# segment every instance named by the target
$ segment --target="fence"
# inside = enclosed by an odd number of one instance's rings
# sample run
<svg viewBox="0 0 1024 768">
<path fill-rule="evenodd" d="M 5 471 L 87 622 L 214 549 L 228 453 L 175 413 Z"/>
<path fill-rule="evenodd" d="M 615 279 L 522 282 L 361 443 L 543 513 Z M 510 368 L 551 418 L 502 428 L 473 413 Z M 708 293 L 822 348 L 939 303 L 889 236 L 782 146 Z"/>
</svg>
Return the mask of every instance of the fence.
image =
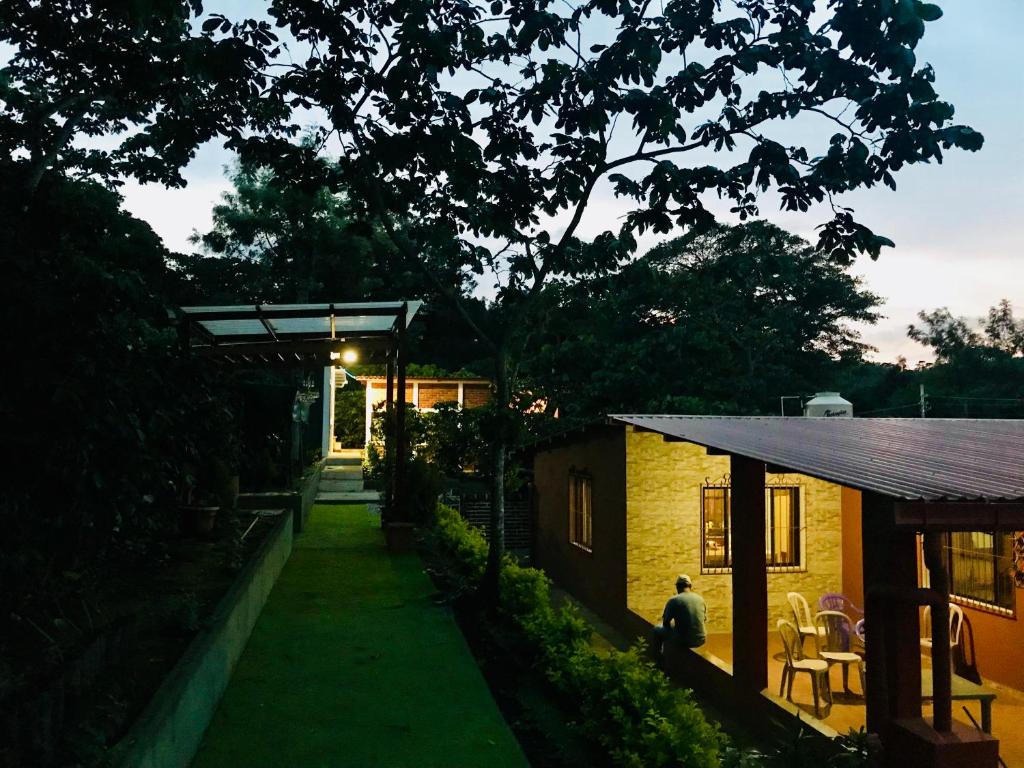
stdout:
<svg viewBox="0 0 1024 768">
<path fill-rule="evenodd" d="M 529 550 L 532 545 L 532 522 L 528 495 L 518 495 L 505 498 L 505 546 L 511 550 Z M 466 495 L 448 497 L 444 502 L 455 507 L 470 524 L 478 528 L 487 536 L 489 528 L 490 512 L 490 502 L 488 494 Z"/>
</svg>

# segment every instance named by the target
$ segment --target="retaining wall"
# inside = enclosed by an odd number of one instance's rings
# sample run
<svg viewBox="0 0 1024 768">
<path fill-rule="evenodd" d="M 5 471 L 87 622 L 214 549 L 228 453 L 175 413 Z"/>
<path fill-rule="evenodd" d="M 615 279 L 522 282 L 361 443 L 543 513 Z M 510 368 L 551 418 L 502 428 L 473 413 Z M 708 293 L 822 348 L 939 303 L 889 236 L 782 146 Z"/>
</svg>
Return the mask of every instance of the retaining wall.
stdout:
<svg viewBox="0 0 1024 768">
<path fill-rule="evenodd" d="M 194 756 L 265 602 L 291 552 L 293 535 L 293 516 L 285 515 L 279 518 L 254 555 L 241 570 L 235 582 L 219 603 L 205 628 L 194 639 L 129 732 L 108 754 L 107 764 L 119 768 L 186 768 Z"/>
</svg>

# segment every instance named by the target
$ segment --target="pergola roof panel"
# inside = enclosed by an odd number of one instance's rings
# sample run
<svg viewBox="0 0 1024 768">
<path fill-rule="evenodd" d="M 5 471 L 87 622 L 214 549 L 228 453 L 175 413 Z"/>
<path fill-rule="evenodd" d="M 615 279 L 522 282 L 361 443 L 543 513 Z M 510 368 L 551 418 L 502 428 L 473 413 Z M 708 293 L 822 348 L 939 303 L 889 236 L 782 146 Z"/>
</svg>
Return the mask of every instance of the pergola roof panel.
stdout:
<svg viewBox="0 0 1024 768">
<path fill-rule="evenodd" d="M 421 307 L 421 301 L 384 302 L 193 306 L 180 308 L 179 319 L 188 338 L 188 347 L 204 356 L 230 363 L 250 365 L 254 362 L 312 362 L 329 364 L 331 352 L 336 352 L 340 344 L 360 344 L 371 352 L 379 349 L 375 342 L 398 333 L 402 314 L 406 328 Z"/>
</svg>

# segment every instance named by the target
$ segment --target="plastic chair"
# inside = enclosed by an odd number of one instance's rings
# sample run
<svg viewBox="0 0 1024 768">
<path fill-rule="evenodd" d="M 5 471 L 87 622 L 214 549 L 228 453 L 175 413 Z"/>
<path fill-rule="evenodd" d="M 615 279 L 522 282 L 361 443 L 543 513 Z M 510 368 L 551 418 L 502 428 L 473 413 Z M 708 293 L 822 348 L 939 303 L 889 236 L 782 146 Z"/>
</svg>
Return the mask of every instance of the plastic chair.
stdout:
<svg viewBox="0 0 1024 768">
<path fill-rule="evenodd" d="M 779 619 L 776 624 L 783 643 L 786 658 L 781 681 L 779 695 L 782 696 L 785 690 L 787 700 L 792 702 L 792 690 L 794 678 L 798 672 L 806 672 L 810 677 L 813 691 L 815 716 L 820 718 L 820 697 L 823 693 L 830 706 L 832 702 L 828 673 L 829 665 L 825 660 L 805 658 L 802 648 L 802 638 L 796 625 L 784 619 Z"/>
<path fill-rule="evenodd" d="M 801 652 L 803 649 L 804 638 L 809 636 L 817 638 L 819 633 L 816 627 L 808 604 L 803 595 L 797 592 L 788 592 L 787 598 L 794 615 L 794 623 L 798 630 Z"/>
<path fill-rule="evenodd" d="M 820 611 L 830 610 L 831 611 L 838 611 L 848 616 L 855 623 L 864 617 L 864 611 L 843 594 L 834 592 L 822 594 L 818 601 L 818 607 Z"/>
<path fill-rule="evenodd" d="M 866 689 L 861 655 L 851 651 L 851 638 L 855 632 L 850 617 L 838 611 L 822 611 L 815 615 L 815 626 L 821 630 L 818 636 L 818 657 L 826 662 L 829 668 L 837 664 L 842 665 L 843 689 L 845 693 L 852 693 L 849 688 L 849 667 L 855 665 L 859 673 L 862 692 Z"/>
<path fill-rule="evenodd" d="M 949 640 L 951 649 L 959 646 L 964 620 L 962 608 L 957 604 L 949 603 Z M 923 635 L 920 641 L 921 647 L 931 650 L 933 645 L 930 606 L 925 606 L 923 615 L 922 628 Z"/>
</svg>

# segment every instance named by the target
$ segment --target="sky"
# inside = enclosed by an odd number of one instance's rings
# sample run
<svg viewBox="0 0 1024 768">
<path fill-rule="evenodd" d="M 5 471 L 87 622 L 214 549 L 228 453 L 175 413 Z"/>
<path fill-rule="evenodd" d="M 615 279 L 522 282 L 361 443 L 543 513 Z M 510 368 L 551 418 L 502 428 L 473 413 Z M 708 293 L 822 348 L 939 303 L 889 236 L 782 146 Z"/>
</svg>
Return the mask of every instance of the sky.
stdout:
<svg viewBox="0 0 1024 768">
<path fill-rule="evenodd" d="M 943 18 L 931 24 L 917 50 L 918 64 L 931 63 L 936 71 L 936 91 L 957 107 L 956 122 L 969 124 L 985 135 L 985 147 L 978 153 L 951 151 L 943 164 L 910 166 L 897 175 L 898 190 L 876 188 L 847 195 L 842 202 L 854 208 L 858 220 L 896 242 L 876 262 L 862 256 L 852 268 L 870 290 L 886 299 L 877 325 L 860 327 L 864 341 L 878 348 L 872 358 L 890 362 L 902 354 L 912 365 L 929 357 L 926 349 L 906 338 L 906 328 L 919 310 L 947 307 L 955 314 L 977 319 L 1002 298 L 1009 299 L 1024 317 L 1024 123 L 1024 69 L 1020 65 L 1020 31 L 1024 24 L 1024 0 L 945 0 Z M 193 231 L 205 231 L 211 225 L 211 210 L 229 186 L 223 174 L 233 157 L 221 147 L 211 144 L 202 147 L 184 173 L 188 185 L 181 190 L 128 182 L 123 189 L 126 209 L 148 222 L 173 251 L 192 251 L 188 238 Z M 584 237 L 597 235 L 628 210 L 605 183 L 598 188 L 578 233 Z M 761 208 L 761 217 L 815 242 L 815 227 L 828 219 L 826 212 L 790 213 L 768 203 Z M 826 141 L 834 126 L 807 126 Z M 658 241 L 659 235 L 641 238 L 641 252 Z"/>
</svg>

